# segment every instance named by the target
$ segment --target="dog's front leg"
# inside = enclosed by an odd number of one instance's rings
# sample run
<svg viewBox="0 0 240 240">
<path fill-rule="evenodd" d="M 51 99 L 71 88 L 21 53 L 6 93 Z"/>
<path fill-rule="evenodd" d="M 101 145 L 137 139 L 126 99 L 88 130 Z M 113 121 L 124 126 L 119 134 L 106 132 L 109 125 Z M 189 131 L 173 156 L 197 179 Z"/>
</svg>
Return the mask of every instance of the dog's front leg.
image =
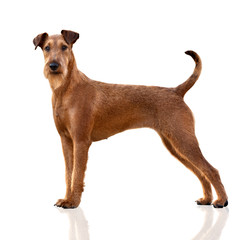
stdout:
<svg viewBox="0 0 240 240">
<path fill-rule="evenodd" d="M 55 205 L 61 207 L 64 202 L 71 197 L 71 184 L 72 180 L 73 162 L 73 144 L 72 139 L 65 137 L 67 136 L 61 135 L 62 148 L 64 156 L 65 164 L 65 172 L 66 190 L 66 194 L 64 199 L 59 199 Z"/>
<path fill-rule="evenodd" d="M 90 142 L 86 141 L 74 141 L 73 144 L 73 161 L 71 179 L 71 192 L 69 196 L 68 193 L 68 189 L 66 194 L 66 198 L 58 201 L 56 204 L 57 206 L 65 208 L 75 208 L 80 204 L 82 192 L 83 192 L 84 184 L 84 179 L 85 173 L 88 157 L 88 151 L 91 144 Z M 69 181 L 67 184 L 67 189 L 69 188 L 68 187 Z"/>
<path fill-rule="evenodd" d="M 77 205 L 78 206 L 81 200 L 81 196 L 84 189 L 84 180 L 87 163 L 88 157 L 88 151 L 91 144 L 91 142 L 85 141 L 75 141 L 74 144 L 74 162 L 73 167 L 72 182 L 71 191 L 72 197 Z"/>
<path fill-rule="evenodd" d="M 71 139 L 63 136 L 61 138 L 62 146 L 65 162 L 65 174 L 66 188 L 66 192 L 65 199 L 70 198 L 71 194 L 71 185 L 73 166 L 73 143 Z"/>
</svg>

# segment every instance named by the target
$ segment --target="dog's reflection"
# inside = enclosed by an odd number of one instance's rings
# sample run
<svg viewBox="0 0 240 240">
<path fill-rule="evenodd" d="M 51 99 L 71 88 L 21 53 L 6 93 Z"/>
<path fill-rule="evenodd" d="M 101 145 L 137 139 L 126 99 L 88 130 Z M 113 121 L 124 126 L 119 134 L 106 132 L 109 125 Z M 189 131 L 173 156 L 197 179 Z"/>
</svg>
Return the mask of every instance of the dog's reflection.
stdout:
<svg viewBox="0 0 240 240">
<path fill-rule="evenodd" d="M 204 212 L 205 216 L 203 225 L 200 231 L 199 232 L 192 240 L 219 240 L 221 236 L 222 231 L 226 223 L 228 218 L 229 212 L 228 208 L 219 209 L 215 209 L 211 207 L 207 206 L 199 206 L 199 209 Z M 217 218 L 215 224 L 214 221 L 214 216 L 217 215 Z"/>
<path fill-rule="evenodd" d="M 67 215 L 69 219 L 69 226 L 70 224 L 69 231 L 69 240 L 89 240 L 88 222 L 87 221 L 85 217 L 82 209 L 78 207 L 79 208 L 73 209 L 65 209 L 59 208 L 59 211 Z"/>
<path fill-rule="evenodd" d="M 199 232 L 192 240 L 219 240 L 223 229 L 224 228 L 228 218 L 229 212 L 228 208 L 219 209 L 215 209 L 211 207 L 207 206 L 200 206 L 197 208 L 205 214 L 204 218 L 204 222 L 202 227 Z M 73 209 L 68 209 L 66 210 L 59 207 L 59 211 L 67 215 L 69 219 L 69 240 L 89 240 L 88 222 L 85 217 L 82 209 L 78 207 L 79 208 Z M 216 216 L 216 220 L 214 224 L 215 215 Z"/>
</svg>

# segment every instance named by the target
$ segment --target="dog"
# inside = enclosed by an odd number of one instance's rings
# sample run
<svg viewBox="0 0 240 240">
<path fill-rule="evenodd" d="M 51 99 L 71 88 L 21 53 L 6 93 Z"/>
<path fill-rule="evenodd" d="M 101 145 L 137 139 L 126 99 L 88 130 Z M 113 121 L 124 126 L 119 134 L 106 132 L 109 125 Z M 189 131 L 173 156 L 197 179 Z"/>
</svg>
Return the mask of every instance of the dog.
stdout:
<svg viewBox="0 0 240 240">
<path fill-rule="evenodd" d="M 45 61 L 44 74 L 49 81 L 52 92 L 52 100 L 53 114 L 56 127 L 61 138 L 62 147 L 65 161 L 66 194 L 64 199 L 59 199 L 54 206 L 65 208 L 76 208 L 80 203 L 84 185 L 84 179 L 88 156 L 88 151 L 92 142 L 102 140 L 128 129 L 144 128 L 152 128 L 158 133 L 169 152 L 196 175 L 200 181 L 203 189 L 203 197 L 196 201 L 198 205 L 212 205 L 216 208 L 222 208 L 228 206 L 228 198 L 218 171 L 206 160 L 202 154 L 195 134 L 193 114 L 183 99 L 185 94 L 194 84 L 200 76 L 202 65 L 200 57 L 193 51 L 187 51 L 186 54 L 191 56 L 195 62 L 195 68 L 193 73 L 185 82 L 174 88 L 169 88 L 154 86 L 148 86 L 113 84 L 109 84 L 89 79 L 86 75 L 77 69 L 76 61 L 72 49 L 73 45 L 79 37 L 78 33 L 62 29 L 61 34 L 49 36 L 46 32 L 36 36 L 33 41 L 35 48 L 40 47 L 43 51 Z M 217 200 L 213 201 L 211 185 L 215 188 L 217 195 Z"/>
</svg>

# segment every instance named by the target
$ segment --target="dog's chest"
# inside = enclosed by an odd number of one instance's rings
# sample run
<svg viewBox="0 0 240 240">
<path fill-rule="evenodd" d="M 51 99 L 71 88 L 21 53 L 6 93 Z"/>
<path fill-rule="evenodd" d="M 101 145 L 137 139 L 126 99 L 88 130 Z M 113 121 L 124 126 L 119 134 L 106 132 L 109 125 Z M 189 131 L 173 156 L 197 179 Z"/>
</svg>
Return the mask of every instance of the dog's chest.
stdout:
<svg viewBox="0 0 240 240">
<path fill-rule="evenodd" d="M 53 112 L 54 118 L 57 128 L 62 126 L 66 125 L 66 119 L 68 114 L 67 113 L 67 109 L 63 108 L 64 107 L 59 107 L 55 106 L 53 109 Z"/>
<path fill-rule="evenodd" d="M 69 134 L 69 123 L 70 123 L 69 119 L 70 117 L 69 108 L 66 107 L 65 104 L 61 103 L 59 103 L 56 101 L 54 105 L 53 103 L 53 114 L 56 127 L 59 133 Z"/>
<path fill-rule="evenodd" d="M 59 124 L 64 124 L 66 117 L 67 113 L 67 109 L 62 107 L 54 107 L 53 111 L 54 117 Z"/>
</svg>

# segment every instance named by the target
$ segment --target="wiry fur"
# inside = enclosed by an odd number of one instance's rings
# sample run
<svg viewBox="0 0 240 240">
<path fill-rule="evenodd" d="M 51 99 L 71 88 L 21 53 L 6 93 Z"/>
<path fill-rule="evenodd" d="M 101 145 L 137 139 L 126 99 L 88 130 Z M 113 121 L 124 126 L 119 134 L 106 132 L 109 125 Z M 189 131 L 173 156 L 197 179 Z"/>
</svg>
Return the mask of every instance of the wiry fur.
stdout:
<svg viewBox="0 0 240 240">
<path fill-rule="evenodd" d="M 202 64 L 199 56 L 194 51 L 187 51 L 186 54 L 190 55 L 195 60 L 196 66 L 193 73 L 187 81 L 175 88 L 168 88 L 153 86 L 137 86 L 114 84 L 109 84 L 91 80 L 85 75 L 77 69 L 76 62 L 72 50 L 72 46 L 80 36 L 77 33 L 70 31 L 63 30 L 61 35 L 48 36 L 47 33 L 39 34 L 34 40 L 35 47 L 39 46 L 43 49 L 45 61 L 44 74 L 49 81 L 53 92 L 52 101 L 54 119 L 58 131 L 61 137 L 66 169 L 66 197 L 57 201 L 56 205 L 65 208 L 73 208 L 79 206 L 84 185 L 84 176 L 86 168 L 88 154 L 88 150 L 92 142 L 101 140 L 128 129 L 147 127 L 156 130 L 165 145 L 172 155 L 176 158 L 196 175 L 202 184 L 204 197 L 196 201 L 197 203 L 206 205 L 212 203 L 212 195 L 211 184 L 215 188 L 218 198 L 213 204 L 214 207 L 222 207 L 228 205 L 227 196 L 219 175 L 218 171 L 209 164 L 202 154 L 195 136 L 194 123 L 192 112 L 183 100 L 184 95 L 194 84 L 200 75 Z M 58 69 L 53 71 L 49 65 L 53 62 L 58 63 Z M 51 48 L 48 52 L 46 47 Z"/>
</svg>

